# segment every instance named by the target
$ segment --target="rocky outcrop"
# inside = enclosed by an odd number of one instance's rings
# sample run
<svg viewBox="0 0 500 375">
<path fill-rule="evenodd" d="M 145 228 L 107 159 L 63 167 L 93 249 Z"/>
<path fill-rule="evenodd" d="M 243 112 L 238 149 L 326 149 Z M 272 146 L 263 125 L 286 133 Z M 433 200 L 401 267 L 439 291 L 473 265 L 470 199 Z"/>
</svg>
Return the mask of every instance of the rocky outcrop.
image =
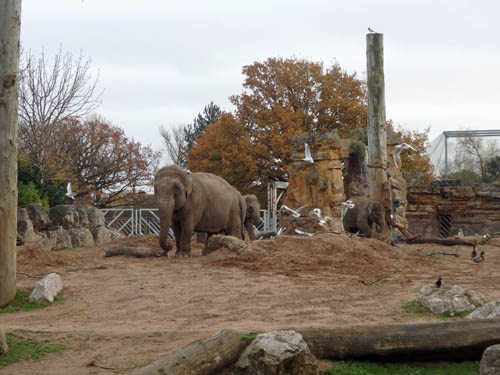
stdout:
<svg viewBox="0 0 500 375">
<path fill-rule="evenodd" d="M 341 220 L 341 204 L 345 199 L 342 171 L 342 160 L 347 159 L 348 141 L 340 139 L 335 132 L 324 134 L 304 134 L 293 138 L 291 142 L 291 156 L 294 162 L 288 167 L 289 183 L 284 204 L 289 207 L 294 208 L 305 206 L 311 210 L 315 208 L 320 210 L 323 217 L 327 216 L 332 219 L 319 229 L 326 230 L 343 231 L 343 226 Z M 302 229 L 294 216 L 280 217 L 280 226 L 287 229 L 286 234 L 297 234 L 292 228 Z M 313 163 L 305 161 L 305 143 L 309 146 Z"/>
<path fill-rule="evenodd" d="M 468 290 L 459 286 L 444 284 L 439 288 L 434 284 L 429 284 L 422 288 L 417 298 L 417 302 L 420 302 L 434 314 L 447 314 L 452 316 L 457 313 L 475 310 L 478 306 L 484 305 L 487 301 L 486 297 L 480 293 L 472 290 Z"/>
<path fill-rule="evenodd" d="M 487 348 L 484 352 L 481 359 L 480 364 L 480 375 L 496 375 L 500 374 L 500 344 L 498 345 L 494 345 Z"/>
<path fill-rule="evenodd" d="M 61 205 L 52 207 L 47 215 L 42 206 L 38 204 L 33 204 L 18 209 L 18 234 L 24 243 L 36 243 L 43 249 L 51 250 L 75 247 L 84 247 L 98 245 L 117 240 L 125 236 L 115 230 L 107 228 L 105 224 L 104 214 L 94 207 L 85 209 L 69 205 Z"/>
<path fill-rule="evenodd" d="M 311 353 L 307 344 L 304 340 L 301 334 L 294 331 L 276 331 L 268 333 L 259 334 L 253 341 L 244 351 L 240 357 L 236 365 L 241 374 L 248 375 L 257 375 L 261 374 L 278 375 L 315 375 L 319 374 L 318 366 L 314 357 Z"/>
<path fill-rule="evenodd" d="M 53 302 L 58 293 L 62 291 L 63 285 L 61 277 L 56 273 L 50 273 L 37 282 L 29 297 L 30 301 L 38 303 L 43 302 Z"/>
<path fill-rule="evenodd" d="M 481 319 L 500 318 L 500 301 L 493 301 L 495 302 L 491 302 L 487 303 L 473 311 L 473 312 L 465 317 L 468 319 Z"/>
</svg>

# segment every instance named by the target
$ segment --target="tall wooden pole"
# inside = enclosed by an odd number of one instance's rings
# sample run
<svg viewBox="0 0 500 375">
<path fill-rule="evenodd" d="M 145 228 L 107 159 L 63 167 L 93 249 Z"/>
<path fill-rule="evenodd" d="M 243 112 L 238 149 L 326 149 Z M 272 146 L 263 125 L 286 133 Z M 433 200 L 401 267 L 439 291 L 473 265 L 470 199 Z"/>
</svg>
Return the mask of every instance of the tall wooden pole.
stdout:
<svg viewBox="0 0 500 375">
<path fill-rule="evenodd" d="M 384 204 L 384 200 L 387 200 L 388 187 L 386 170 L 387 166 L 386 121 L 385 94 L 383 57 L 383 34 L 377 33 L 371 33 L 366 35 L 367 49 L 367 75 L 368 97 L 368 162 L 370 167 L 368 177 L 370 192 L 370 198 Z M 385 225 L 384 232 L 376 234 L 377 238 L 384 240 L 390 240 L 390 229 Z M 387 208 L 387 201 L 385 205 Z"/>
<path fill-rule="evenodd" d="M 4 306 L 13 299 L 16 293 L 16 245 L 17 223 L 17 161 L 18 127 L 17 109 L 18 101 L 20 21 L 21 13 L 21 0 L 1 0 L 0 5 L 0 307 Z"/>
</svg>

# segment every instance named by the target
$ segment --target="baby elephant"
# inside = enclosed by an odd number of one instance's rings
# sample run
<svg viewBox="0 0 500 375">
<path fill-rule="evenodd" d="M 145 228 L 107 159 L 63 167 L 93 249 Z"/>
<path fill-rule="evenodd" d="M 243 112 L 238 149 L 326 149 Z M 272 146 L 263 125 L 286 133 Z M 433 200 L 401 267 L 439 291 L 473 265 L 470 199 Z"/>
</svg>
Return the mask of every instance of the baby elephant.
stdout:
<svg viewBox="0 0 500 375">
<path fill-rule="evenodd" d="M 252 241 L 256 239 L 254 226 L 259 225 L 261 221 L 260 214 L 260 205 L 258 200 L 255 195 L 245 195 L 244 198 L 247 206 L 244 224 L 249 236 L 249 239 Z"/>
<path fill-rule="evenodd" d="M 354 233 L 360 232 L 359 233 L 369 238 L 372 238 L 372 227 L 374 223 L 379 234 L 384 230 L 384 212 L 381 202 L 370 200 L 367 198 L 351 198 L 352 202 L 354 203 L 354 208 L 348 209 L 343 219 L 344 229 L 349 232 Z"/>
</svg>

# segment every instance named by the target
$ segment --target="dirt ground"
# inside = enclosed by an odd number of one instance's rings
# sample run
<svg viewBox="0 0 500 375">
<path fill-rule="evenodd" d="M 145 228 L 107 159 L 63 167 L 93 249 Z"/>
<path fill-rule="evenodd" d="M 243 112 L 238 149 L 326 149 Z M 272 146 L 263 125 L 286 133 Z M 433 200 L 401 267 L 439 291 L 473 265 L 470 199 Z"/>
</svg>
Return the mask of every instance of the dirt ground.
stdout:
<svg viewBox="0 0 500 375">
<path fill-rule="evenodd" d="M 390 246 L 376 240 L 331 234 L 323 234 L 312 237 L 281 236 L 274 240 L 253 241 L 244 255 L 236 255 L 227 250 L 218 251 L 207 256 L 200 256 L 201 245 L 194 244 L 193 258 L 162 258 L 103 257 L 103 249 L 125 242 L 134 242 L 140 246 L 157 247 L 157 236 L 133 237 L 101 247 L 72 249 L 52 252 L 42 251 L 32 246 L 18 246 L 18 271 L 34 275 L 51 271 L 60 273 L 64 281 L 63 302 L 39 311 L 0 315 L 0 326 L 6 330 L 30 337 L 65 343 L 70 349 L 48 355 L 38 361 L 28 361 L 7 366 L 1 374 L 32 375 L 126 374 L 142 364 L 151 362 L 198 339 L 211 335 L 224 328 L 229 328 L 242 332 L 267 331 L 284 328 L 408 322 L 425 320 L 402 312 L 402 305 L 416 297 L 420 288 L 442 276 L 443 282 L 474 289 L 485 294 L 492 300 L 500 300 L 500 238 L 478 248 L 486 253 L 486 261 L 478 266 L 470 261 L 470 246 L 447 247 L 431 244 Z M 37 279 L 18 274 L 18 288 L 27 290 L 33 287 Z M 359 280 L 370 281 L 395 270 L 401 271 L 368 287 Z M 444 255 L 426 256 L 416 250 L 457 253 L 459 257 Z"/>
</svg>

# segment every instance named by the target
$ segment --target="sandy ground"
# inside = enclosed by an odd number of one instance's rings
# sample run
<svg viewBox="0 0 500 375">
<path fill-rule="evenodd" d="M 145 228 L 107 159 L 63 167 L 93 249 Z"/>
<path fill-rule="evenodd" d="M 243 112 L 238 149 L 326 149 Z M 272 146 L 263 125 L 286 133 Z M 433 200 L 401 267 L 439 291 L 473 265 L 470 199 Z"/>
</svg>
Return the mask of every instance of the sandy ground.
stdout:
<svg viewBox="0 0 500 375">
<path fill-rule="evenodd" d="M 28 361 L 7 366 L 1 373 L 21 375 L 112 374 L 126 374 L 141 364 L 154 361 L 170 351 L 178 349 L 198 339 L 211 335 L 224 328 L 230 328 L 241 332 L 266 331 L 283 328 L 407 322 L 423 320 L 402 312 L 402 305 L 415 298 L 420 288 L 441 276 L 444 282 L 474 289 L 494 300 L 500 300 L 500 238 L 478 249 L 486 251 L 486 262 L 475 266 L 470 259 L 471 248 L 464 246 L 445 247 L 433 244 L 389 246 L 376 240 L 329 234 L 312 237 L 281 236 L 274 240 L 254 241 L 243 255 L 236 255 L 225 249 L 206 256 L 200 256 L 201 245 L 194 245 L 194 258 L 161 258 L 103 257 L 104 247 L 86 248 L 49 252 L 26 246 L 18 247 L 18 271 L 31 274 L 53 271 L 61 274 L 64 282 L 63 302 L 39 311 L 0 315 L 0 326 L 9 331 L 29 337 L 66 343 L 70 349 L 49 355 L 38 361 Z M 120 242 L 134 242 L 141 246 L 157 247 L 157 236 L 145 236 L 125 239 Z M 18 288 L 27 290 L 33 287 L 37 279 L 18 275 Z M 368 287 L 359 280 L 371 281 L 397 269 L 401 271 Z M 427 252 L 438 251 L 457 253 L 458 257 L 441 255 L 429 257 L 419 253 L 417 249 Z M 110 248 L 120 243 L 105 245 Z"/>
</svg>

